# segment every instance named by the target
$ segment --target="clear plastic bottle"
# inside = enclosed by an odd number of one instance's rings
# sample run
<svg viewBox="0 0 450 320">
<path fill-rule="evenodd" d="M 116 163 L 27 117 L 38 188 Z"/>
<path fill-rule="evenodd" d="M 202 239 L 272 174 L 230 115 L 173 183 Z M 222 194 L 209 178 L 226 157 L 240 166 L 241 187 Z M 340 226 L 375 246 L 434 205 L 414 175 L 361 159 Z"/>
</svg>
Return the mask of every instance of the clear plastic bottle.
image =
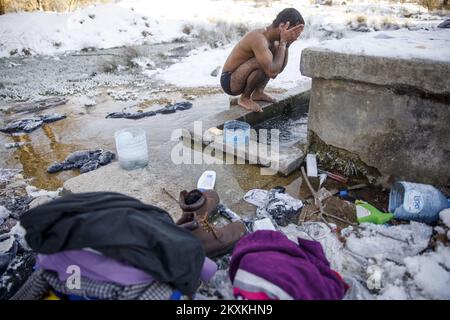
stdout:
<svg viewBox="0 0 450 320">
<path fill-rule="evenodd" d="M 392 185 L 389 198 L 389 212 L 393 212 L 395 219 L 413 220 L 428 223 L 436 222 L 439 218 L 439 212 L 443 209 L 449 207 L 449 200 L 441 192 L 431 185 L 399 181 Z"/>
<path fill-rule="evenodd" d="M 131 170 L 144 167 L 148 164 L 148 150 L 146 136 L 146 132 L 142 129 L 133 129 L 127 128 L 115 132 L 115 136 L 116 148 L 119 160 L 120 166 L 126 170 Z"/>
</svg>

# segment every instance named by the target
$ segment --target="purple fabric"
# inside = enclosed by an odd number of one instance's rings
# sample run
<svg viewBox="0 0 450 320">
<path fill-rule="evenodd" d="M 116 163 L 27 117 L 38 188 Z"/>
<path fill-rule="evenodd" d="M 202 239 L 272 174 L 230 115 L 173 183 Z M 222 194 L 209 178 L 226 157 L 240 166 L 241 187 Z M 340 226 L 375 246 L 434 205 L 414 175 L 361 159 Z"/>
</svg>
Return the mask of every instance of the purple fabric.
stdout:
<svg viewBox="0 0 450 320">
<path fill-rule="evenodd" d="M 236 245 L 232 254 L 229 271 L 232 283 L 239 268 L 267 280 L 281 288 L 295 299 L 300 300 L 311 300 L 315 299 L 328 300 L 342 299 L 346 291 L 347 286 L 336 272 L 331 269 L 319 242 L 300 239 L 298 246 L 279 231 L 260 230 L 243 237 Z"/>
<path fill-rule="evenodd" d="M 64 281 L 72 274 L 66 272 L 69 265 L 78 265 L 81 271 L 81 275 L 92 280 L 108 282 L 112 282 L 124 285 L 132 285 L 144 283 L 150 283 L 155 280 L 151 275 L 137 268 L 120 262 L 112 258 L 99 254 L 83 250 L 70 250 L 48 255 L 40 254 L 37 255 L 36 264 L 38 268 L 57 272 L 61 280 Z M 203 267 L 201 277 L 203 281 L 208 281 L 217 270 L 217 265 L 206 257 Z"/>
<path fill-rule="evenodd" d="M 216 272 L 218 268 L 217 264 L 213 261 L 207 257 L 205 257 L 205 259 L 201 272 L 201 278 L 204 282 L 208 282 L 213 276 Z"/>
</svg>

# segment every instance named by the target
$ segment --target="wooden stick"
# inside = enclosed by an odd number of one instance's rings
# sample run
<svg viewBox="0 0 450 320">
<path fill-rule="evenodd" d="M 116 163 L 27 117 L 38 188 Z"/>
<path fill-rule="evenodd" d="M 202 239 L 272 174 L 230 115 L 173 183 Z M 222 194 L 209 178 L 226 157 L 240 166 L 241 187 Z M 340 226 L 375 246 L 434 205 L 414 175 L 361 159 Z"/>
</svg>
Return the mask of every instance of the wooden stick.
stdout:
<svg viewBox="0 0 450 320">
<path fill-rule="evenodd" d="M 304 167 L 302 165 L 301 170 L 303 177 L 305 180 L 309 189 L 315 199 L 316 197 L 316 192 L 312 186 L 306 174 Z"/>
<path fill-rule="evenodd" d="M 316 191 L 315 191 L 310 182 L 306 174 L 304 167 L 302 165 L 301 170 L 303 177 L 305 180 L 310 191 L 314 197 L 315 201 L 315 204 L 320 207 L 319 208 L 320 212 L 319 213 L 319 217 L 330 229 L 331 230 L 333 229 L 326 219 L 323 216 L 324 210 L 323 212 L 323 207 L 322 202 L 319 198 Z"/>
<path fill-rule="evenodd" d="M 355 227 L 361 227 L 358 224 L 351 222 L 345 219 L 339 217 L 335 215 L 324 212 L 324 215 L 327 216 L 328 216 L 334 219 L 342 222 Z"/>
<path fill-rule="evenodd" d="M 179 201 L 171 194 L 164 188 L 162 188 L 162 191 L 166 194 L 173 200 L 178 204 L 179 204 Z"/>
</svg>

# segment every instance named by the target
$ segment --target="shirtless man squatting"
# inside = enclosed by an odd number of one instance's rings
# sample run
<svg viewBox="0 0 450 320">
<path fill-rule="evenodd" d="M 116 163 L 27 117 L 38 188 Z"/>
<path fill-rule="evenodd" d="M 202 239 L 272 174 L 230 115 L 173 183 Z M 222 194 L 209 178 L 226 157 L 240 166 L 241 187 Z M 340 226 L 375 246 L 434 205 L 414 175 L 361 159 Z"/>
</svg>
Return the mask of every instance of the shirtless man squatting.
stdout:
<svg viewBox="0 0 450 320">
<path fill-rule="evenodd" d="M 260 101 L 275 102 L 275 99 L 266 94 L 264 90 L 270 79 L 275 79 L 277 75 L 283 71 L 288 61 L 288 48 L 294 41 L 298 39 L 304 28 L 304 20 L 300 13 L 294 8 L 286 8 L 280 12 L 270 26 L 263 29 L 258 29 L 248 32 L 236 45 L 231 52 L 224 65 L 220 81 L 224 92 L 233 96 L 241 95 L 238 100 L 238 104 L 245 109 L 256 112 L 262 112 L 262 108 L 254 101 Z"/>
</svg>

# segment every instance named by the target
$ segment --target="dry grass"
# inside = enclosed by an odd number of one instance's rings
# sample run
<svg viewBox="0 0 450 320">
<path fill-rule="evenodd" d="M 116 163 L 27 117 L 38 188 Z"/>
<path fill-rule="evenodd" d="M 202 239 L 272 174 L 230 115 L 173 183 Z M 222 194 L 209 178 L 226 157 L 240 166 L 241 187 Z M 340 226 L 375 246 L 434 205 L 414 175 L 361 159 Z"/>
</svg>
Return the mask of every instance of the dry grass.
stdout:
<svg viewBox="0 0 450 320">
<path fill-rule="evenodd" d="M 95 3 L 105 3 L 111 0 L 0 0 L 0 14 L 11 12 L 28 11 L 54 11 L 59 12 L 68 11 L 72 11 L 80 7 Z"/>
<path fill-rule="evenodd" d="M 396 30 L 400 28 L 400 27 L 398 24 L 392 17 L 387 16 L 383 18 L 383 19 L 381 22 L 381 26 L 382 30 Z"/>
<path fill-rule="evenodd" d="M 215 48 L 228 43 L 245 35 L 249 30 L 248 26 L 240 23 L 238 24 L 231 24 L 227 22 L 223 21 L 217 21 L 215 28 L 198 28 L 196 36 L 203 42 L 208 44 L 211 47 Z"/>
<path fill-rule="evenodd" d="M 144 55 L 138 47 L 126 47 L 125 52 L 119 56 L 114 55 L 102 62 L 101 68 L 103 72 L 108 73 L 112 73 L 119 70 L 119 66 L 130 68 L 135 68 L 139 66 L 134 60 L 139 57 Z"/>
<path fill-rule="evenodd" d="M 367 17 L 363 15 L 359 15 L 361 16 L 357 16 L 356 20 L 359 25 L 366 25 L 367 21 Z"/>
</svg>

